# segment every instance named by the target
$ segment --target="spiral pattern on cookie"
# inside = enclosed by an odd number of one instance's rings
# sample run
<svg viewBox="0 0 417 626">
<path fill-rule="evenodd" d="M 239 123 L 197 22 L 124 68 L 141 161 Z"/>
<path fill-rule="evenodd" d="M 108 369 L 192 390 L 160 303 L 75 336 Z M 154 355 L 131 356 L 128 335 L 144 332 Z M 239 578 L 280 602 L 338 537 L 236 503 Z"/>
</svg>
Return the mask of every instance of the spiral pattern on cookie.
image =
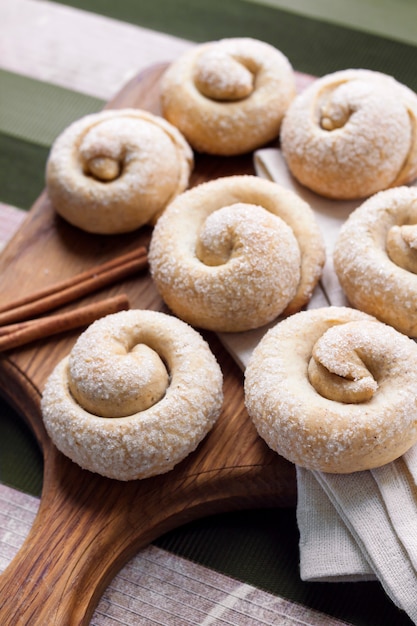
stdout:
<svg viewBox="0 0 417 626">
<path fill-rule="evenodd" d="M 365 313 L 344 307 L 328 307 L 301 312 L 279 323 L 265 335 L 253 353 L 245 373 L 245 400 L 248 411 L 260 435 L 272 449 L 295 464 L 313 470 L 335 473 L 348 473 L 370 469 L 390 462 L 405 453 L 417 440 L 417 345 L 409 338 Z"/>
<path fill-rule="evenodd" d="M 417 337 L 417 187 L 399 187 L 375 194 L 354 211 L 342 227 L 334 249 L 334 266 L 341 285 L 350 303 L 355 307 L 371 314 L 411 337 Z"/>
<path fill-rule="evenodd" d="M 231 176 L 204 183 L 178 196 L 161 217 L 153 232 L 148 256 L 152 277 L 164 301 L 177 316 L 194 326 L 217 331 L 234 332 L 246 330 L 264 325 L 282 314 L 286 315 L 298 310 L 309 300 L 321 274 L 325 254 L 322 238 L 313 213 L 309 206 L 294 193 L 272 182 L 253 176 Z"/>
<path fill-rule="evenodd" d="M 409 183 L 417 177 L 417 94 L 388 75 L 368 70 L 350 69 L 327 75 L 315 82 L 296 98 L 287 111 L 281 130 L 281 147 L 289 168 L 296 179 L 304 185 L 319 194 L 336 199 L 352 199 L 365 197 L 384 189 Z"/>
<path fill-rule="evenodd" d="M 94 323 L 79 337 L 70 354 L 58 364 L 46 383 L 42 399 L 43 419 L 48 433 L 59 450 L 83 468 L 107 477 L 124 481 L 144 478 L 167 472 L 193 451 L 212 427 L 220 414 L 223 399 L 221 370 L 208 345 L 196 331 L 180 320 L 159 312 L 142 310 L 131 310 L 108 316 Z"/>
<path fill-rule="evenodd" d="M 181 130 L 189 142 L 197 151 L 220 155 L 233 155 L 245 153 L 270 141 L 278 136 L 283 115 L 295 96 L 295 80 L 293 70 L 286 56 L 269 44 L 250 38 L 230 38 L 198 45 L 185 53 L 167 69 L 161 83 L 161 103 L 163 116 Z"/>
<path fill-rule="evenodd" d="M 122 233 L 132 231 L 145 224 L 153 224 L 169 202 L 187 187 L 193 163 L 192 149 L 178 130 L 162 118 L 137 109 L 105 110 L 86 116 L 70 125 L 54 142 L 47 162 L 46 181 L 48 194 L 55 211 L 72 224 L 86 231 L 99 234 Z"/>
</svg>

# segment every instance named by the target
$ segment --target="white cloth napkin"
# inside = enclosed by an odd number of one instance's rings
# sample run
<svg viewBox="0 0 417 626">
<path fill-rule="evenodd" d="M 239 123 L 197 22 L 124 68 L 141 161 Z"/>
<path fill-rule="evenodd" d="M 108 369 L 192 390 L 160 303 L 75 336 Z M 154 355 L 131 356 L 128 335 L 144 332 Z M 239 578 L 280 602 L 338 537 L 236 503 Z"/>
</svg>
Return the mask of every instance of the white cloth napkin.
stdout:
<svg viewBox="0 0 417 626">
<path fill-rule="evenodd" d="M 390 599 L 417 624 L 417 445 L 401 458 L 376 470 L 341 475 L 313 472 L 297 467 L 297 519 L 300 535 L 300 575 L 304 581 L 350 581 L 379 580 Z M 289 172 L 279 149 L 271 148 L 255 152 L 254 163 L 257 174 L 293 190 L 309 203 L 316 215 L 325 240 L 327 258 L 321 282 L 317 288 L 308 308 L 331 305 L 342 306 L 348 305 L 333 268 L 332 258 L 334 243 L 341 225 L 360 202 L 328 200 L 317 195 L 298 184 Z M 270 326 L 246 333 L 221 334 L 220 338 L 244 371 L 254 348 Z"/>
</svg>

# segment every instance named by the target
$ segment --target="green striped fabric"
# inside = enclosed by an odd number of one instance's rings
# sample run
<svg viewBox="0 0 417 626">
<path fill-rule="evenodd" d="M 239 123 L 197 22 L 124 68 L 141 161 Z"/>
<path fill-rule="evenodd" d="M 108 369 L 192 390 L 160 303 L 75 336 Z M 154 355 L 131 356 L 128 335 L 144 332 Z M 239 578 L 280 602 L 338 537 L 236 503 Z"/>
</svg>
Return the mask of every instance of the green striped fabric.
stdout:
<svg viewBox="0 0 417 626">
<path fill-rule="evenodd" d="M 42 479 L 43 461 L 40 449 L 32 433 L 25 424 L 6 403 L 4 399 L 0 397 L 0 482 L 16 488 L 27 493 L 40 496 L 42 487 Z"/>
<path fill-rule="evenodd" d="M 417 59 L 417 47 L 372 34 L 279 9 L 271 4 L 242 0 L 152 0 L 124 0 L 117 2 L 110 0 L 66 0 L 63 4 L 95 12 L 114 18 L 195 41 L 205 41 L 222 37 L 249 36 L 261 39 L 275 45 L 287 55 L 295 68 L 299 71 L 319 75 L 348 67 L 365 67 L 393 74 L 401 81 L 417 90 L 417 75 L 415 71 Z M 400 11 L 402 2 L 398 1 L 391 6 L 393 11 Z"/>
<path fill-rule="evenodd" d="M 44 174 L 45 164 L 51 144 L 56 136 L 71 122 L 86 114 L 100 110 L 105 103 L 101 100 L 50 84 L 0 70 L 0 201 L 24 209 L 30 208 L 44 187 Z"/>
</svg>

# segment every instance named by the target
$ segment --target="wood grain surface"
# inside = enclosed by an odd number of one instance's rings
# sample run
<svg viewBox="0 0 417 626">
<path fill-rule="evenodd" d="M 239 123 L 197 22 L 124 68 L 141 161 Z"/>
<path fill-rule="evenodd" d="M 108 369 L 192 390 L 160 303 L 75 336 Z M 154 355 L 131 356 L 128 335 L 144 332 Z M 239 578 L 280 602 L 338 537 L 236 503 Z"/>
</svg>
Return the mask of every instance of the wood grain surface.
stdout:
<svg viewBox="0 0 417 626">
<path fill-rule="evenodd" d="M 18 554 L 0 578 L 0 623 L 18 625 L 87 625 L 104 589 L 120 568 L 141 548 L 166 531 L 203 515 L 235 509 L 294 505 L 296 494 L 295 472 L 293 466 L 268 449 L 257 435 L 244 407 L 242 373 L 212 333 L 204 333 L 223 370 L 225 399 L 223 411 L 215 427 L 195 452 L 168 474 L 145 480 L 125 483 L 109 480 L 83 470 L 59 453 L 49 440 L 42 424 L 39 402 L 45 381 L 55 364 L 68 353 L 79 332 L 71 332 L 64 335 L 41 341 L 10 351 L 0 357 L 0 391 L 28 422 L 34 431 L 44 454 L 44 483 L 40 508 L 30 533 Z M 44 192 L 34 205 L 23 224 L 0 256 L 2 291 L 10 301 L 28 292 L 51 284 L 141 245 L 148 245 L 152 230 L 148 227 L 124 236 L 100 236 L 83 233 L 56 216 Z M 110 108 L 137 107 L 159 113 L 159 79 L 165 67 L 161 65 L 149 69 L 131 81 L 109 104 Z M 147 270 L 134 277 L 83 300 L 83 304 L 106 296 L 127 293 L 132 307 L 166 311 Z M 217 177 L 239 173 L 253 173 L 251 155 L 235 158 L 218 158 L 197 155 L 191 185 Z"/>
</svg>

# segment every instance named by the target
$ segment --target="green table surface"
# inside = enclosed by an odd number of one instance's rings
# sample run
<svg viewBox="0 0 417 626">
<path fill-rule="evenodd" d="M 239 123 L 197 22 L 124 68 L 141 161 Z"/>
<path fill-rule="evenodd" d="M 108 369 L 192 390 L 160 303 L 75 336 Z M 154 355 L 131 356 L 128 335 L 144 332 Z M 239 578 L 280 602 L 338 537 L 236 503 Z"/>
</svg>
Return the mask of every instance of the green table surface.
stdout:
<svg viewBox="0 0 417 626">
<path fill-rule="evenodd" d="M 350 67 L 365 67 L 390 74 L 417 91 L 417 0 L 336 1 L 280 0 L 249 1 L 243 0 L 118 0 L 74 0 L 61 3 L 198 42 L 222 37 L 251 36 L 270 42 L 284 52 L 298 71 L 319 75 Z M 411 624 L 410 620 L 399 613 L 386 597 L 378 583 L 330 584 L 300 582 L 298 568 L 298 534 L 294 510 L 279 509 L 225 514 L 203 519 L 178 529 L 159 539 L 157 545 L 271 592 L 299 602 L 356 625 L 389 626 Z M 53 138 L 73 120 L 103 107 L 102 100 L 8 72 L 0 69 L 0 202 L 28 210 L 43 188 L 45 161 Z M 4 401 L 0 399 L 0 482 L 39 496 L 42 486 L 42 457 L 33 436 L 20 418 Z"/>
</svg>

